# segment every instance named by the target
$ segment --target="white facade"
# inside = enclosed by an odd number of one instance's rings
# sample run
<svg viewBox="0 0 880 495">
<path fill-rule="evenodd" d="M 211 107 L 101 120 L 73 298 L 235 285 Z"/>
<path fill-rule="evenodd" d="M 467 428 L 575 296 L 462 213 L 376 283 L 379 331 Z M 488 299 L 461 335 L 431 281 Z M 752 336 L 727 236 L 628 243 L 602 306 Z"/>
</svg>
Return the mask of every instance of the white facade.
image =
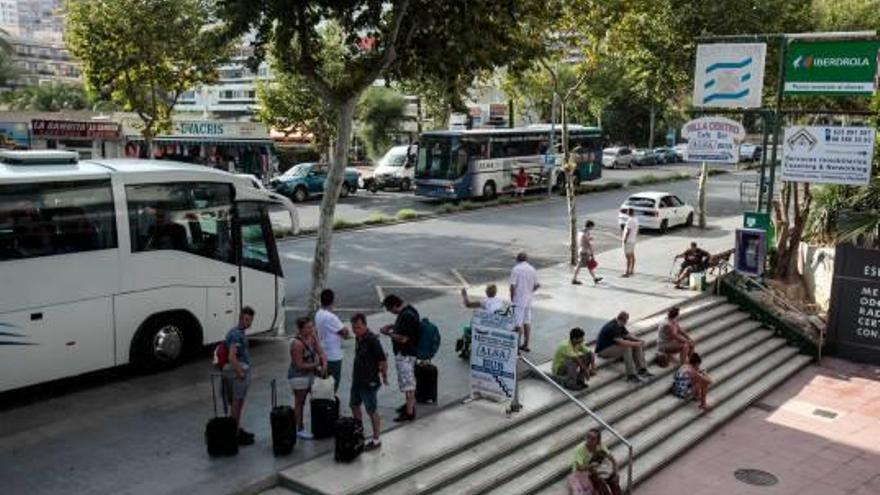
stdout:
<svg viewBox="0 0 880 495">
<path fill-rule="evenodd" d="M 256 81 L 268 79 L 270 75 L 268 66 L 265 62 L 261 63 L 256 72 L 247 67 L 246 62 L 252 51 L 250 46 L 242 45 L 230 62 L 218 68 L 219 78 L 217 84 L 205 86 L 186 92 L 182 95 L 176 108 L 180 112 L 189 112 L 200 113 L 206 116 L 212 114 L 222 117 L 248 117 L 252 115 L 257 107 L 256 92 Z"/>
<path fill-rule="evenodd" d="M 19 25 L 18 4 L 17 0 L 0 0 L 0 29 L 2 29 L 9 35 L 14 36 L 19 34 Z"/>
</svg>

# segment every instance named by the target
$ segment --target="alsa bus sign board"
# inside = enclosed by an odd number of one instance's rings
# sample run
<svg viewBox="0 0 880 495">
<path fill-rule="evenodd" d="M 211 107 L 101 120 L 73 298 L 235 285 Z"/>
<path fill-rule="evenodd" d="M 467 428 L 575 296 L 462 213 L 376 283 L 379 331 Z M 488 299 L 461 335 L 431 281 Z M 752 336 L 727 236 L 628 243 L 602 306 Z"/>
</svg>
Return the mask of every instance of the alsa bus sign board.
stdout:
<svg viewBox="0 0 880 495">
<path fill-rule="evenodd" d="M 481 311 L 476 311 L 471 323 L 471 384 L 472 394 L 503 401 L 512 399 L 516 384 L 516 365 L 518 357 L 518 335 L 514 330 L 514 321 L 511 315 L 498 314 Z"/>
<path fill-rule="evenodd" d="M 745 130 L 740 123 L 723 117 L 703 117 L 687 122 L 682 129 L 682 137 L 688 140 L 687 156 L 689 161 L 736 164 L 739 160 L 739 144 L 745 137 Z"/>
<path fill-rule="evenodd" d="M 785 92 L 790 93 L 853 95 L 872 95 L 875 91 L 877 82 L 878 52 L 880 48 L 880 40 L 849 40 L 847 41 L 797 41 L 790 44 L 786 55 Z"/>
<path fill-rule="evenodd" d="M 700 44 L 697 49 L 693 101 L 694 107 L 737 108 L 759 108 L 761 103 L 764 75 L 764 67 L 766 51 L 766 43 L 736 43 L 734 44 Z"/>
</svg>

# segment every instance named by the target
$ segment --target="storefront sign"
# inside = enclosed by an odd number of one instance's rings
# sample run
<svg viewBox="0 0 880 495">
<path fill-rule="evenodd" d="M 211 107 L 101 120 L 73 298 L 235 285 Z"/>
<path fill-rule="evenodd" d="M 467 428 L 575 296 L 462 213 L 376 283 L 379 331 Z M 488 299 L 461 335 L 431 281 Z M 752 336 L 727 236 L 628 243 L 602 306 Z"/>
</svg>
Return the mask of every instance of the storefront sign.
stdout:
<svg viewBox="0 0 880 495">
<path fill-rule="evenodd" d="M 785 181 L 841 184 L 848 185 L 867 185 L 870 180 L 875 138 L 875 129 L 866 127 L 805 127 L 795 126 L 785 128 L 785 135 L 781 178 Z"/>
<path fill-rule="evenodd" d="M 514 326 L 513 316 L 476 311 L 471 323 L 471 390 L 474 395 L 502 400 L 511 400 L 516 386 L 516 369 L 518 346 L 518 334 L 513 330 Z"/>
<path fill-rule="evenodd" d="M 23 122 L 2 122 L 0 125 L 0 148 L 8 149 L 19 148 L 27 148 L 29 145 L 28 125 Z"/>
<path fill-rule="evenodd" d="M 697 107 L 728 108 L 759 108 L 761 104 L 764 74 L 764 63 L 767 45 L 763 43 L 744 44 L 702 44 L 697 47 L 693 104 Z"/>
<path fill-rule="evenodd" d="M 687 156 L 689 161 L 736 164 L 739 160 L 739 142 L 745 138 L 745 130 L 740 123 L 723 117 L 703 117 L 687 122 L 682 129 L 682 137 L 688 140 Z"/>
<path fill-rule="evenodd" d="M 831 350 L 841 357 L 875 364 L 880 363 L 880 251 L 876 250 L 859 248 L 849 245 L 838 245 L 835 254 L 835 265 L 827 333 Z"/>
<path fill-rule="evenodd" d="M 42 138 L 96 140 L 115 140 L 120 138 L 120 128 L 118 123 L 111 122 L 76 121 L 48 120 L 35 119 L 31 121 L 32 136 Z"/>
<path fill-rule="evenodd" d="M 759 229 L 748 229 L 744 228 L 736 230 L 735 259 L 735 270 L 740 273 L 750 276 L 760 276 L 763 274 L 767 250 L 766 231 Z"/>
<path fill-rule="evenodd" d="M 268 128 L 264 124 L 252 122 L 220 121 L 197 121 L 175 120 L 173 124 L 173 130 L 171 134 L 157 136 L 158 140 L 178 139 L 183 140 L 189 139 L 198 140 L 270 140 Z M 140 138 L 145 124 L 139 119 L 131 117 L 125 117 L 120 120 L 125 136 L 132 138 Z"/>
<path fill-rule="evenodd" d="M 877 75 L 877 60 L 880 40 L 845 40 L 843 41 L 797 41 L 790 44 L 786 56 L 786 72 L 784 89 L 786 93 L 831 94 L 850 95 L 854 94 L 871 95 L 875 92 Z"/>
</svg>

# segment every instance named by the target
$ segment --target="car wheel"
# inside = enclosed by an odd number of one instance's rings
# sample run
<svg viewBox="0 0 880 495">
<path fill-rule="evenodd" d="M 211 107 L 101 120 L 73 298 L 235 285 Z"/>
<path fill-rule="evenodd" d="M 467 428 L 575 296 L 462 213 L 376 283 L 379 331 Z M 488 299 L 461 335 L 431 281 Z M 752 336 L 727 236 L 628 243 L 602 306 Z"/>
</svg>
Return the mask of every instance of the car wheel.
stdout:
<svg viewBox="0 0 880 495">
<path fill-rule="evenodd" d="M 400 189 L 403 192 L 407 192 L 411 190 L 411 184 L 410 180 L 405 178 L 401 180 Z"/>
<path fill-rule="evenodd" d="M 299 186 L 294 190 L 293 197 L 294 202 L 305 202 L 308 198 L 308 193 L 305 187 Z"/>
<path fill-rule="evenodd" d="M 490 181 L 484 185 L 483 190 L 483 198 L 487 200 L 494 200 L 497 194 L 495 183 Z"/>
<path fill-rule="evenodd" d="M 171 368 L 180 364 L 184 357 L 187 346 L 191 347 L 186 339 L 187 333 L 184 321 L 172 316 L 160 316 L 147 321 L 139 331 L 132 343 L 131 356 L 132 364 L 139 370 L 149 372 L 158 371 Z"/>
<path fill-rule="evenodd" d="M 664 234 L 668 232 L 668 220 L 665 219 L 661 221 L 660 227 L 660 231 L 663 235 Z"/>
<path fill-rule="evenodd" d="M 692 212 L 688 214 L 685 224 L 685 226 L 690 227 L 693 225 L 694 216 L 693 212 Z"/>
<path fill-rule="evenodd" d="M 351 188 L 350 188 L 349 184 L 344 182 L 341 187 L 340 194 L 340 198 L 344 198 L 349 196 L 351 192 Z"/>
<path fill-rule="evenodd" d="M 632 169 L 633 167 L 633 163 L 631 160 L 628 164 L 628 169 Z"/>
<path fill-rule="evenodd" d="M 619 163 L 615 161 L 615 162 L 612 163 L 611 166 L 612 169 L 617 169 L 619 167 Z"/>
<path fill-rule="evenodd" d="M 367 185 L 367 190 L 373 194 L 377 193 L 379 189 L 378 186 L 374 180 Z"/>
</svg>

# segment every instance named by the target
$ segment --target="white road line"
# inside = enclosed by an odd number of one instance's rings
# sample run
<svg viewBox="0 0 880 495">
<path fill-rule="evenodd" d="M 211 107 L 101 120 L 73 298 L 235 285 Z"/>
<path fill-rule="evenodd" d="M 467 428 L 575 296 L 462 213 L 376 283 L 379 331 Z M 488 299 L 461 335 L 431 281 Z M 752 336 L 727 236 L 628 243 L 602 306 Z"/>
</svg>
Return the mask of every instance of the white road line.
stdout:
<svg viewBox="0 0 880 495">
<path fill-rule="evenodd" d="M 374 285 L 375 289 L 376 290 L 378 299 L 380 303 L 385 299 L 385 296 L 382 287 L 378 285 Z"/>
<path fill-rule="evenodd" d="M 451 271 L 456 278 L 461 282 L 463 287 L 468 287 L 471 285 L 470 284 L 462 275 L 457 269 L 453 268 Z"/>
</svg>

